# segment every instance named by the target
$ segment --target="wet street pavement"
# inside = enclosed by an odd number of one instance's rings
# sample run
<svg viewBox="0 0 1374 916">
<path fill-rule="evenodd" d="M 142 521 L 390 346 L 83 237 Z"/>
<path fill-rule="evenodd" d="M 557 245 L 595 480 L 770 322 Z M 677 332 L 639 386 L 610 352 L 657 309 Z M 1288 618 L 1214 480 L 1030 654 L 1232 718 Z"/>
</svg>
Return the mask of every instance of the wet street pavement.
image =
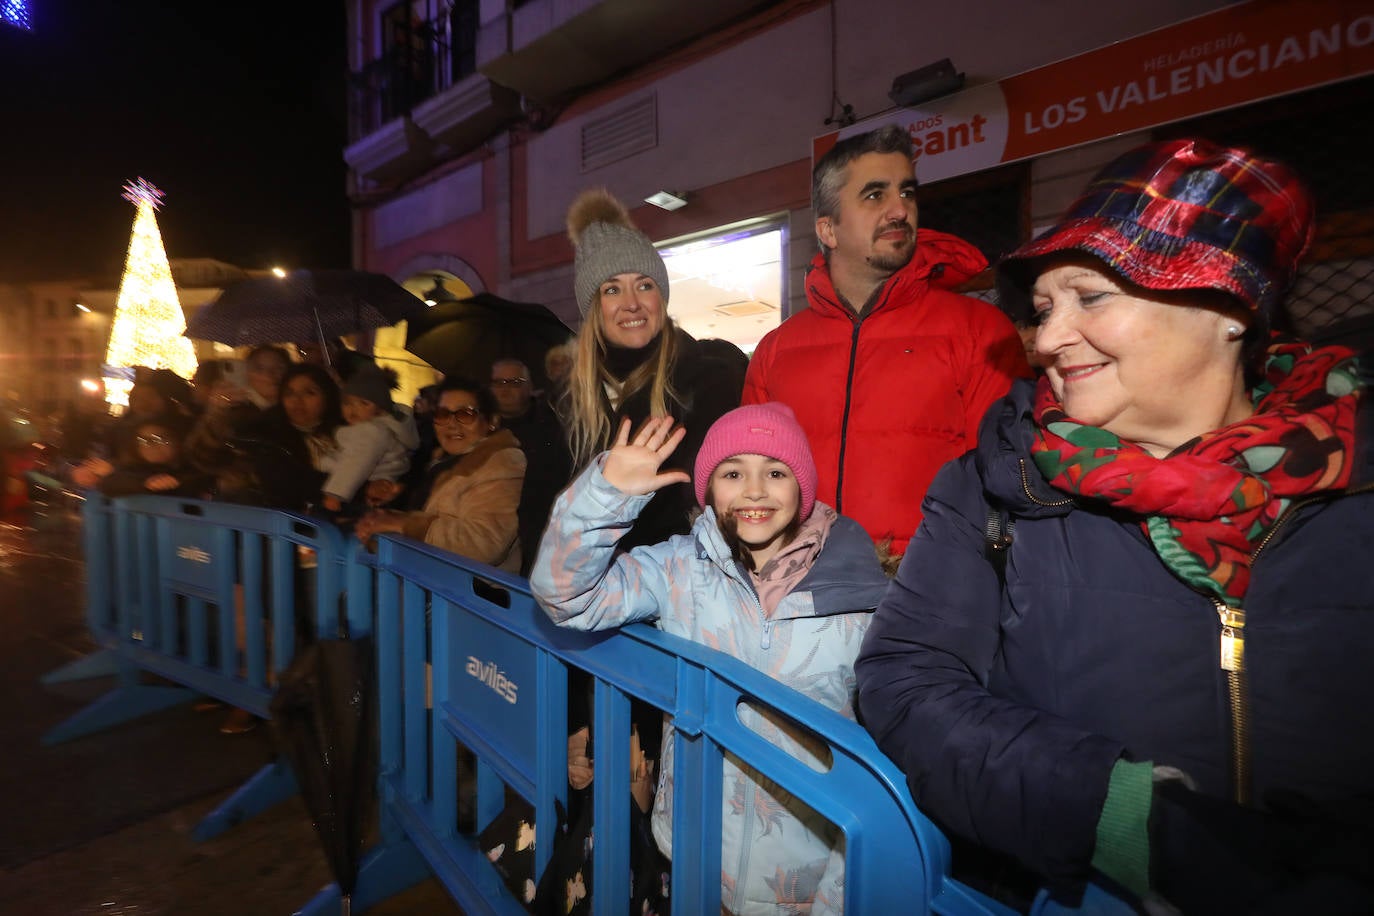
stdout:
<svg viewBox="0 0 1374 916">
<path fill-rule="evenodd" d="M 196 713 L 189 704 L 46 749 L 40 736 L 113 686 L 110 678 L 43 686 L 40 676 L 92 650 L 84 625 L 84 568 L 79 549 L 79 518 L 70 512 L 39 517 L 19 516 L 0 519 L 0 784 L 5 790 L 4 814 L 0 816 L 0 912 L 41 916 L 292 913 L 332 879 L 309 819 L 299 799 L 293 799 L 202 844 L 191 838 L 198 821 L 275 755 L 266 726 L 245 736 L 224 736 L 217 732 L 222 713 Z M 437 883 L 433 879 L 368 911 L 381 916 L 460 913 Z"/>
</svg>

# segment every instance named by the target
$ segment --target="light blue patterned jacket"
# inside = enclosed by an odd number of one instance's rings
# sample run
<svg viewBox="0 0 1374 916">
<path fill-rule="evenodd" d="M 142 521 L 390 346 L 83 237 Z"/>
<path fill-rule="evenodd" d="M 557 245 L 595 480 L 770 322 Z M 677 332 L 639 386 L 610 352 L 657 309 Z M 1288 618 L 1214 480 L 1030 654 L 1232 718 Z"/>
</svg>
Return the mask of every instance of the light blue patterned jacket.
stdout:
<svg viewBox="0 0 1374 916">
<path fill-rule="evenodd" d="M 765 614 L 748 573 L 732 558 L 710 507 L 697 519 L 690 533 L 617 555 L 616 545 L 651 497 L 625 495 L 606 481 L 600 470 L 604 456 L 596 460 L 558 497 L 530 579 L 533 593 L 555 624 L 583 630 L 599 630 L 652 619 L 661 630 L 713 647 L 747 663 L 823 705 L 852 719 L 855 682 L 853 663 L 873 612 L 887 585 L 869 536 L 851 518 L 835 517 L 813 567 L 769 616 Z M 724 767 L 722 902 L 730 912 L 760 916 L 796 912 L 795 904 L 812 903 L 812 915 L 842 912 L 843 856 L 839 831 L 775 785 L 727 756 Z M 808 736 L 776 718 L 749 707 L 741 709 L 741 721 L 796 757 L 820 766 Z M 672 725 L 665 722 L 660 780 L 652 820 L 656 843 L 671 858 Z M 835 514 L 832 508 L 817 502 L 814 512 Z"/>
</svg>

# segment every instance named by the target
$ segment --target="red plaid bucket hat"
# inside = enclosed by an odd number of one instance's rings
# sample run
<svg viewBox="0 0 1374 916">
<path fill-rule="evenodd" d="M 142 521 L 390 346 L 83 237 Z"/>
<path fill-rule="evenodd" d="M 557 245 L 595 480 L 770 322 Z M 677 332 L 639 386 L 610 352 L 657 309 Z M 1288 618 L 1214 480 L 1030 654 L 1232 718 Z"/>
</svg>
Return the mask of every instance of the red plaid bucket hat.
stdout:
<svg viewBox="0 0 1374 916">
<path fill-rule="evenodd" d="M 1232 294 L 1267 321 L 1292 282 L 1299 261 L 1313 239 L 1314 206 L 1309 192 L 1290 168 L 1241 149 L 1223 148 L 1201 140 L 1181 140 L 1145 145 L 1120 156 L 1101 171 L 1053 228 L 1009 254 L 999 265 L 998 280 L 1003 304 L 1015 315 L 1029 314 L 1029 290 L 1039 272 L 1035 259 L 1073 250 L 1094 256 L 1134 284 L 1152 290 L 1218 289 Z"/>
</svg>

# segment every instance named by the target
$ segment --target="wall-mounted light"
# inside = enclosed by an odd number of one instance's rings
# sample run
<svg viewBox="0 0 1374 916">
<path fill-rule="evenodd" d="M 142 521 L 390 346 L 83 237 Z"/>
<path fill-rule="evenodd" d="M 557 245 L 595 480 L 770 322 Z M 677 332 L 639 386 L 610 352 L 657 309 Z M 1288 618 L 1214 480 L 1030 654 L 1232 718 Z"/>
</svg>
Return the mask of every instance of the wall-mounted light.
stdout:
<svg viewBox="0 0 1374 916">
<path fill-rule="evenodd" d="M 909 108 L 962 89 L 965 81 L 965 74 L 957 71 L 950 58 L 945 58 L 924 67 L 898 75 L 894 80 L 888 96 L 896 106 Z"/>
<path fill-rule="evenodd" d="M 432 307 L 444 302 L 456 301 L 454 294 L 443 286 L 443 278 L 439 276 L 435 276 L 433 286 L 423 294 L 423 300 L 427 306 Z"/>
<path fill-rule="evenodd" d="M 274 266 L 271 270 L 273 275 L 279 278 L 284 278 L 287 272 L 283 268 L 279 266 Z"/>
<path fill-rule="evenodd" d="M 668 211 L 680 209 L 688 203 L 686 192 L 661 190 L 643 199 L 648 203 Z"/>
</svg>

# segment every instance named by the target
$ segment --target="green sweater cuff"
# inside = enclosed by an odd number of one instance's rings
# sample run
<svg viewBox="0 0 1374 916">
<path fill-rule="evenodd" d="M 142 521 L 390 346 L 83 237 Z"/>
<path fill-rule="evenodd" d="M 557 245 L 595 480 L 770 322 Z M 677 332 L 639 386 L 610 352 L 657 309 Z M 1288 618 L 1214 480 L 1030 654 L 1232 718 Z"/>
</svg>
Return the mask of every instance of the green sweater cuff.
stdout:
<svg viewBox="0 0 1374 916">
<path fill-rule="evenodd" d="M 1096 845 L 1091 862 L 1092 866 L 1139 897 L 1147 896 L 1150 888 L 1149 874 L 1150 860 L 1148 821 L 1152 801 L 1153 769 L 1152 761 L 1130 762 L 1117 760 L 1111 771 L 1106 799 L 1096 829 Z"/>
</svg>

